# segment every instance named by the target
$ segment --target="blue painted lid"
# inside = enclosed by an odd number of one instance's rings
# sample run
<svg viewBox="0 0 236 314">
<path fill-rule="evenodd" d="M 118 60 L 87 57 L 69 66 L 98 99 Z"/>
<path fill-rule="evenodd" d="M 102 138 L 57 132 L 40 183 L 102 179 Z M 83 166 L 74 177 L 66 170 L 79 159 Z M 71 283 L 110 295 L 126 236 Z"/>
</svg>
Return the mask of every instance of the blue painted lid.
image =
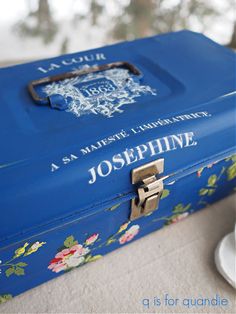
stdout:
<svg viewBox="0 0 236 314">
<path fill-rule="evenodd" d="M 231 154 L 235 151 L 235 54 L 227 48 L 222 47 L 200 34 L 187 31 L 182 31 L 118 44 L 92 50 L 0 69 L 0 153 L 0 243 L 7 243 L 15 241 L 34 228 L 46 228 L 49 223 L 61 224 L 68 217 L 132 197 L 135 192 L 130 179 L 130 173 L 132 169 L 158 158 L 165 158 L 165 175 L 170 175 L 169 180 L 180 177 L 204 164 Z M 28 86 L 32 80 L 31 90 L 35 91 L 35 101 L 29 93 Z M 67 78 L 62 80 L 61 74 L 68 73 Z M 100 71 L 95 67 L 105 65 Z"/>
</svg>

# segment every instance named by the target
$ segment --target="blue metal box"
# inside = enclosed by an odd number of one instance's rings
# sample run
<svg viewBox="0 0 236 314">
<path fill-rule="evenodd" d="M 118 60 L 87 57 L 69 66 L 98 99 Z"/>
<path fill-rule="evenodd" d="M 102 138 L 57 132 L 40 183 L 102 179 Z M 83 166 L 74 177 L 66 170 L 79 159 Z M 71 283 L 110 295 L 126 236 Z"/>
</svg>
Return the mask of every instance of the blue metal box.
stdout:
<svg viewBox="0 0 236 314">
<path fill-rule="evenodd" d="M 164 226 L 177 222 L 188 215 L 229 194 L 234 190 L 236 179 L 235 134 L 236 95 L 235 89 L 235 53 L 216 44 L 202 35 L 185 31 L 122 43 L 89 51 L 62 56 L 56 58 L 0 69 L 0 208 L 1 212 L 0 229 L 0 303 L 28 289 L 84 264 L 97 260 L 107 253 Z"/>
</svg>

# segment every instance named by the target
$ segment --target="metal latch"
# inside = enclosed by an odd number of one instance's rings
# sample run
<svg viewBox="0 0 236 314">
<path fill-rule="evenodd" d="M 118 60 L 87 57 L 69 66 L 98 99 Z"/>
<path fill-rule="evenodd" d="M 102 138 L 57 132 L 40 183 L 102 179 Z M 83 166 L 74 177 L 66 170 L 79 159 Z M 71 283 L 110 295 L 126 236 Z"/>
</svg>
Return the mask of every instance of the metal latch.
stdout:
<svg viewBox="0 0 236 314">
<path fill-rule="evenodd" d="M 132 199 L 130 220 L 134 220 L 155 210 L 158 208 L 160 198 L 162 194 L 164 186 L 163 185 L 163 178 L 159 178 L 159 174 L 163 173 L 164 169 L 164 159 L 159 159 L 149 163 L 132 170 L 132 184 L 136 184 L 138 185 L 137 189 L 138 197 L 134 199 Z"/>
</svg>

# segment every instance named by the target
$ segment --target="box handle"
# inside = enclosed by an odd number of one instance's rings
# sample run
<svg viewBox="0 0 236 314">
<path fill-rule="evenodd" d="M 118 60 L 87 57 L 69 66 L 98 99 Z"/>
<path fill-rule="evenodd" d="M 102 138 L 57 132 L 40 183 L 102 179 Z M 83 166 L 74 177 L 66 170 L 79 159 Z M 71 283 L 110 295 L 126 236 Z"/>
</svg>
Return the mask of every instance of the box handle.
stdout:
<svg viewBox="0 0 236 314">
<path fill-rule="evenodd" d="M 101 65 L 97 66 L 93 66 L 88 68 L 76 71 L 64 73 L 52 76 L 45 77 L 40 79 L 31 81 L 28 85 L 28 90 L 31 96 L 36 103 L 42 105 L 49 105 L 54 108 L 61 110 L 67 110 L 68 106 L 64 98 L 60 95 L 56 94 L 51 96 L 45 97 L 40 97 L 36 90 L 36 86 L 59 81 L 69 79 L 88 74 L 107 70 L 115 68 L 123 67 L 128 69 L 132 74 L 139 76 L 143 76 L 140 70 L 132 64 L 124 61 L 116 62 Z"/>
</svg>

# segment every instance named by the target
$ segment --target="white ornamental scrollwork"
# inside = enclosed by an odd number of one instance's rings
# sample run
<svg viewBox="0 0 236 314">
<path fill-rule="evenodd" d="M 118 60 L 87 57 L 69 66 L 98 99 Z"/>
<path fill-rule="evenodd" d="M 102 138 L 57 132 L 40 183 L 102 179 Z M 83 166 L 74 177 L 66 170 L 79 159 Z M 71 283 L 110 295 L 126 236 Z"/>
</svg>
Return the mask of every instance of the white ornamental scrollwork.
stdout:
<svg viewBox="0 0 236 314">
<path fill-rule="evenodd" d="M 130 74 L 129 70 L 121 68 L 117 68 L 99 72 L 91 73 L 73 78 L 64 80 L 59 82 L 55 82 L 44 87 L 43 91 L 48 96 L 55 94 L 59 94 L 64 98 L 68 105 L 68 109 L 66 111 L 74 114 L 78 117 L 87 114 L 101 114 L 107 117 L 112 117 L 115 112 L 121 113 L 124 111 L 120 108 L 126 104 L 130 104 L 135 102 L 137 98 L 143 95 L 156 95 L 156 90 L 147 85 L 140 84 L 139 78 L 136 77 Z M 87 66 L 82 67 L 87 69 Z"/>
</svg>

